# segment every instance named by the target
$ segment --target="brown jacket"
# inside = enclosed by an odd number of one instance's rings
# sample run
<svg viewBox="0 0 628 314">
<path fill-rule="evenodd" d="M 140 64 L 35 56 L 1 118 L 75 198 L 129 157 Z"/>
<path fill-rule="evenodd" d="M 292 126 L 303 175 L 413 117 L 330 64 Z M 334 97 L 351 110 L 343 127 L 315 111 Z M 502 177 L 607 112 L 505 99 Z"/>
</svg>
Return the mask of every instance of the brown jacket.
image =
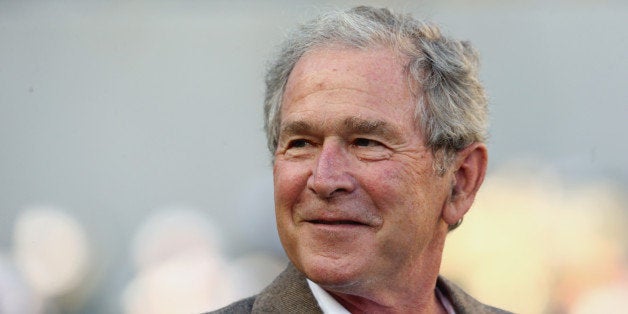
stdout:
<svg viewBox="0 0 628 314">
<path fill-rule="evenodd" d="M 210 313 L 238 313 L 322 313 L 306 281 L 305 276 L 301 273 L 290 263 L 287 268 L 267 287 L 260 294 L 235 302 L 228 306 Z M 485 305 L 474 299 L 452 283 L 441 277 L 438 277 L 437 286 L 445 296 L 449 299 L 457 314 L 474 313 L 500 314 L 509 312 Z"/>
</svg>

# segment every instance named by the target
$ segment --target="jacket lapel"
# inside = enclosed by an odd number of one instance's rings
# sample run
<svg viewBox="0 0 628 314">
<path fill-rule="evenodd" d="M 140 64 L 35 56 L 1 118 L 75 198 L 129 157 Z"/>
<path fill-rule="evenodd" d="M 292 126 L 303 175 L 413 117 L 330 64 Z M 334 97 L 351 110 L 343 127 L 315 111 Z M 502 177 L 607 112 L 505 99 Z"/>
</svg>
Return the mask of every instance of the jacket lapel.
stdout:
<svg viewBox="0 0 628 314">
<path fill-rule="evenodd" d="M 484 314 L 485 313 L 489 314 L 510 313 L 481 303 L 466 293 L 460 288 L 448 280 L 439 275 L 437 282 L 437 286 L 440 290 L 448 299 L 451 303 L 456 314 L 474 313 L 475 314 L 480 313 Z"/>
<path fill-rule="evenodd" d="M 252 313 L 318 313 L 322 314 L 322 312 L 313 296 L 304 276 L 290 263 L 284 271 L 267 287 L 258 295 L 252 309 Z"/>
</svg>

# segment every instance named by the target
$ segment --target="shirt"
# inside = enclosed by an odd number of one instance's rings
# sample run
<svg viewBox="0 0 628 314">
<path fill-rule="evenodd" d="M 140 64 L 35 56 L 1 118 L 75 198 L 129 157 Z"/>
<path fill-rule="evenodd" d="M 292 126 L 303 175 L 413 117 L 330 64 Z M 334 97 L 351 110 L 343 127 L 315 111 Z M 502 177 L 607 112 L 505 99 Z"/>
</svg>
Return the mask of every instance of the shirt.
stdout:
<svg viewBox="0 0 628 314">
<path fill-rule="evenodd" d="M 328 314 L 351 314 L 346 309 L 327 292 L 317 284 L 307 279 L 308 285 L 311 291 L 323 313 Z M 448 314 L 456 314 L 451 303 L 442 293 L 437 287 L 435 291 L 437 297 Z"/>
</svg>

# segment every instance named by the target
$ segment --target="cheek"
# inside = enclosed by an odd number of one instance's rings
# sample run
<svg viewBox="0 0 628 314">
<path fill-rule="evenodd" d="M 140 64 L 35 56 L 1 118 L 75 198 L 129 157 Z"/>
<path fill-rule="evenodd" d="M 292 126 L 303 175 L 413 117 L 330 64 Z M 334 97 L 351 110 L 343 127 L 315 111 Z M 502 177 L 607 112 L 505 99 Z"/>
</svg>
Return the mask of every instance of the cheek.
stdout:
<svg viewBox="0 0 628 314">
<path fill-rule="evenodd" d="M 400 232 L 422 232 L 433 225 L 440 216 L 442 196 L 441 185 L 442 178 L 431 174 L 431 167 L 412 167 L 395 163 L 382 164 L 376 169 L 365 169 L 365 173 L 370 173 L 364 180 L 364 187 L 368 192 L 381 215 L 385 217 L 385 221 L 391 228 Z"/>
<path fill-rule="evenodd" d="M 416 207 L 416 205 L 423 203 L 422 198 L 424 197 L 425 187 L 423 183 L 426 179 L 419 170 L 391 162 L 384 162 L 374 167 L 368 167 L 362 170 L 362 173 L 366 174 L 361 181 L 364 187 L 378 206 L 380 211 L 384 213 L 392 211 L 396 212 L 396 215 L 402 215 L 402 212 L 406 212 Z"/>
<path fill-rule="evenodd" d="M 293 204 L 297 202 L 299 197 L 306 186 L 308 176 L 303 167 L 298 167 L 295 163 L 277 161 L 273 168 L 275 205 L 278 210 L 281 209 L 290 208 Z"/>
</svg>

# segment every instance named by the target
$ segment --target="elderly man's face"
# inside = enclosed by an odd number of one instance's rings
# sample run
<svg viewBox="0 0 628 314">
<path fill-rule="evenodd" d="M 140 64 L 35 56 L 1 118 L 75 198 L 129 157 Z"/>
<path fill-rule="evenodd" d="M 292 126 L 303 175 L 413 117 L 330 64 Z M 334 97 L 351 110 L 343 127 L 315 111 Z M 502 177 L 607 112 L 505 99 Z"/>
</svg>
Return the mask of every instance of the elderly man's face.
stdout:
<svg viewBox="0 0 628 314">
<path fill-rule="evenodd" d="M 387 49 L 362 50 L 346 48 L 327 48 L 311 51 L 302 57 L 290 75 L 281 112 L 281 127 L 274 167 L 274 184 L 277 222 L 280 238 L 291 261 L 311 279 L 325 287 L 341 289 L 365 284 L 382 285 L 416 275 L 436 234 L 441 238 L 444 225 L 440 218 L 451 188 L 450 175 L 438 176 L 433 169 L 433 157 L 416 125 L 414 117 L 416 99 L 411 94 L 407 77 L 402 68 L 406 61 Z"/>
</svg>

